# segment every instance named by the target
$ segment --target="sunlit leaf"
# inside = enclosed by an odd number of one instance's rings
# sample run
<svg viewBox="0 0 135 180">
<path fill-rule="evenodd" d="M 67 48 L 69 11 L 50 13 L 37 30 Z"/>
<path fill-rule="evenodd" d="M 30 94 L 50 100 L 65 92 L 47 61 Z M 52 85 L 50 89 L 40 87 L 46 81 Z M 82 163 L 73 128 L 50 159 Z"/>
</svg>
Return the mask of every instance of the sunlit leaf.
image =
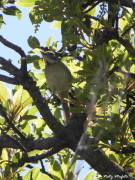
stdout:
<svg viewBox="0 0 135 180">
<path fill-rule="evenodd" d="M 53 35 L 49 37 L 46 42 L 46 46 L 49 47 L 52 39 L 53 39 L 54 36 Z"/>
<path fill-rule="evenodd" d="M 23 180 L 27 180 L 31 178 L 32 176 L 32 180 L 37 180 L 37 178 L 40 172 L 40 168 L 38 167 L 36 167 L 34 168 L 27 173 L 23 178 Z"/>
<path fill-rule="evenodd" d="M 11 7 L 6 7 L 3 11 L 4 14 L 8 15 L 17 16 L 19 20 L 20 18 L 21 20 L 21 12 L 18 8 L 14 6 L 9 6 Z"/>
<path fill-rule="evenodd" d="M 114 123 L 115 127 L 116 126 L 114 130 L 118 130 L 121 126 L 120 127 L 121 122 L 120 117 L 120 104 L 118 100 L 112 105 L 111 119 L 112 123 Z"/>
<path fill-rule="evenodd" d="M 91 172 L 86 176 L 84 180 L 96 180 L 98 178 L 95 178 L 95 172 L 93 171 Z"/>
<path fill-rule="evenodd" d="M 61 21 L 59 21 L 55 22 L 55 23 L 51 25 L 51 28 L 61 28 Z"/>
<path fill-rule="evenodd" d="M 63 179 L 63 170 L 62 172 L 61 165 L 55 160 L 54 159 L 52 166 L 50 168 L 50 173 L 57 177 L 61 179 Z"/>
<path fill-rule="evenodd" d="M 27 58 L 27 63 L 32 63 L 36 61 L 40 60 L 40 57 L 36 55 L 28 55 Z"/>
<path fill-rule="evenodd" d="M 1 82 L 0 83 L 0 101 L 4 102 L 7 101 L 9 95 L 8 90 L 5 85 Z"/>
<path fill-rule="evenodd" d="M 17 0 L 15 4 L 19 5 L 17 6 L 25 7 L 30 8 L 28 7 L 33 7 L 35 4 L 36 0 Z"/>
</svg>

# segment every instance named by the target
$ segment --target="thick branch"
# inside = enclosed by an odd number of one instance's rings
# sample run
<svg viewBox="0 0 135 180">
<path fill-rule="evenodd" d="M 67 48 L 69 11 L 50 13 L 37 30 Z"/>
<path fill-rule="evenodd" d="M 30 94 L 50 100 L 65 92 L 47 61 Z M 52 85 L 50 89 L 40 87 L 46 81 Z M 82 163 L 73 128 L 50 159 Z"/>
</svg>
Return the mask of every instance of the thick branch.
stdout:
<svg viewBox="0 0 135 180">
<path fill-rule="evenodd" d="M 28 75 L 27 80 L 24 81 L 22 78 L 22 81 L 19 83 L 22 85 L 24 89 L 28 91 L 31 97 L 32 97 L 35 104 L 43 118 L 46 122 L 47 124 L 50 128 L 55 134 L 59 134 L 59 133 L 64 127 L 60 122 L 59 123 L 55 117 L 54 117 L 49 108 L 48 105 L 45 100 L 42 96 L 40 92 L 38 87 L 36 86 L 36 82 L 34 82 L 32 78 L 29 76 Z"/>
<path fill-rule="evenodd" d="M 10 42 L 4 38 L 0 35 L 0 42 L 11 49 L 12 49 L 18 53 L 19 53 L 21 57 L 25 57 L 26 56 L 23 50 L 18 46 Z"/>
<path fill-rule="evenodd" d="M 96 138 L 90 138 L 86 135 L 81 138 L 83 131 L 83 124 L 86 117 L 84 114 L 75 114 L 72 118 L 70 122 L 61 133 L 61 135 L 57 136 L 52 137 L 54 138 L 46 138 L 48 139 L 41 138 L 34 140 L 27 139 L 26 147 L 27 151 L 30 151 L 36 149 L 52 149 L 46 153 L 44 153 L 40 155 L 28 157 L 26 155 L 24 158 L 20 159 L 18 163 L 12 165 L 15 166 L 21 166 L 26 162 L 30 162 L 39 160 L 47 157 L 54 154 L 55 153 L 59 152 L 59 150 L 66 148 L 64 147 L 68 147 L 71 148 L 75 152 L 77 147 L 77 154 L 79 155 L 91 166 L 99 173 L 104 176 L 105 175 L 107 175 L 113 177 L 112 179 L 116 179 L 116 175 L 121 177 L 125 177 L 122 179 L 126 180 L 127 179 L 132 180 L 128 173 L 125 172 L 122 167 L 121 167 L 112 161 L 106 156 L 104 152 L 97 148 L 97 140 L 94 139 Z M 4 147 L 5 143 L 9 144 L 12 148 L 14 146 L 9 141 L 4 135 L 0 135 L 0 146 Z M 16 148 L 18 146 L 13 140 L 12 142 Z M 80 138 L 82 139 L 81 140 L 78 148 L 78 143 L 80 139 Z"/>
<path fill-rule="evenodd" d="M 21 71 L 10 62 L 12 61 L 7 61 L 7 60 L 1 57 L 0 58 L 1 69 L 4 70 L 12 75 L 14 75 L 17 80 L 17 84 L 21 84 L 29 93 L 33 99 L 39 111 L 43 118 L 46 122 L 52 131 L 56 134 L 58 134 L 59 133 L 61 128 L 63 128 L 63 125 L 59 122 L 56 119 L 52 114 L 47 104 L 41 94 L 38 87 L 36 85 L 36 81 L 35 83 L 31 77 L 28 74 L 26 78 L 26 76 L 22 76 L 22 73 L 19 72 Z M 5 77 L 1 77 L 4 78 L 6 81 Z"/>
<path fill-rule="evenodd" d="M 0 75 L 0 81 L 1 81 L 11 84 L 16 85 L 20 84 L 19 83 L 16 78 L 14 78 L 8 77 L 4 75 Z"/>
<path fill-rule="evenodd" d="M 55 137 L 48 138 L 44 139 L 46 138 L 41 138 L 33 139 L 29 138 L 24 141 L 23 142 L 26 142 L 25 143 L 25 147 L 27 150 L 27 152 L 37 149 L 38 150 L 44 150 L 44 149 L 48 150 L 54 146 L 56 146 L 58 143 L 58 139 L 54 136 Z M 15 142 L 14 138 L 12 138 L 9 136 L 5 134 L 6 135 L 2 134 L 4 135 L 0 135 L 0 148 L 6 148 L 21 149 L 20 145 L 16 142 L 22 142 L 23 141 L 22 140 L 23 139 L 18 138 L 17 137 Z"/>
<path fill-rule="evenodd" d="M 39 111 L 43 118 L 46 122 L 50 128 L 55 133 L 59 133 L 60 129 L 64 126 L 62 124 L 58 122 L 52 114 L 47 104 L 41 94 L 38 87 L 36 86 L 36 82 L 34 82 L 32 78 L 28 75 L 27 74 L 27 79 L 21 75 L 19 69 L 12 64 L 11 61 L 7 61 L 7 60 L 1 57 L 0 58 L 0 64 L 2 65 L 1 69 L 4 70 L 12 75 L 14 75 L 17 80 L 17 84 L 21 84 L 29 93 L 33 99 Z"/>
<path fill-rule="evenodd" d="M 17 76 L 19 73 L 19 69 L 11 63 L 11 60 L 8 60 L 8 61 L 2 57 L 0 57 L 0 65 L 1 63 L 0 69 L 1 69 L 7 72 L 12 75 Z"/>
<path fill-rule="evenodd" d="M 114 162 L 107 157 L 104 152 L 99 149 L 96 145 L 96 141 L 90 138 L 86 135 L 84 135 L 84 137 L 81 142 L 80 144 L 80 148 L 78 148 L 77 153 L 79 155 L 89 164 L 90 164 L 92 168 L 93 168 L 104 177 L 107 176 L 109 177 L 110 176 L 112 180 L 115 179 L 121 179 L 121 178 L 118 177 L 123 177 L 122 179 L 124 180 L 133 180 L 125 170 L 124 172 L 124 169 Z M 99 162 L 100 160 L 100 164 Z"/>
</svg>

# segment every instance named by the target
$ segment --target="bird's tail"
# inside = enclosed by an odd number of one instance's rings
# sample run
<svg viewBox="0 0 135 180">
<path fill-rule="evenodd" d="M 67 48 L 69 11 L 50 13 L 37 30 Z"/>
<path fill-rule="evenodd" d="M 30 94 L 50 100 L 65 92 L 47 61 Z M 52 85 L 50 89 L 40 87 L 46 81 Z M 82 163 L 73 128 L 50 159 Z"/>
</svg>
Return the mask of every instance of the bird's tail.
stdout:
<svg viewBox="0 0 135 180">
<path fill-rule="evenodd" d="M 63 111 L 64 118 L 65 124 L 68 124 L 70 117 L 70 111 L 69 107 L 70 109 L 70 104 L 69 103 L 66 99 L 68 98 L 68 93 L 63 93 L 59 94 L 59 96 L 60 98 Z"/>
</svg>

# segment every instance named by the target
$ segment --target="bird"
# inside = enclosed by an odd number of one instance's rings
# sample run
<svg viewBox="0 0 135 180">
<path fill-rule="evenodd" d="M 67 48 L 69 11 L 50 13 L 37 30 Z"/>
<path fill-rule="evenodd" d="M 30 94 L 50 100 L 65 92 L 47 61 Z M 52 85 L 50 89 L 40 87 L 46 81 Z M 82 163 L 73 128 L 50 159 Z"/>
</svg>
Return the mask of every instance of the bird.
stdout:
<svg viewBox="0 0 135 180">
<path fill-rule="evenodd" d="M 68 98 L 69 90 L 71 86 L 73 77 L 72 76 L 70 71 L 66 65 L 62 62 L 61 63 L 60 59 L 56 53 L 52 51 L 46 51 L 40 50 L 41 53 L 46 65 L 45 68 L 45 75 L 48 87 L 53 93 L 57 94 L 60 99 L 63 111 L 65 124 L 68 124 L 70 117 L 69 104 L 67 100 Z"/>
</svg>

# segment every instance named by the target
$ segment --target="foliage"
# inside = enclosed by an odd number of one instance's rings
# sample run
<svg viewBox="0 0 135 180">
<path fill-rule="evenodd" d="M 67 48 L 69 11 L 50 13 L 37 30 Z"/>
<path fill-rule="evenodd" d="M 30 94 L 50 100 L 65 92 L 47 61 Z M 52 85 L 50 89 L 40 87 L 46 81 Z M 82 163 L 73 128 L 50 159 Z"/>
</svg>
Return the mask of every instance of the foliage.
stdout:
<svg viewBox="0 0 135 180">
<path fill-rule="evenodd" d="M 21 20 L 21 12 L 18 7 L 31 7 L 29 15 L 32 24 L 36 25 L 35 31 L 40 30 L 40 24 L 43 22 L 54 22 L 52 27 L 61 29 L 62 40 L 61 51 L 63 55 L 62 60 L 69 68 L 74 77 L 73 85 L 70 93 L 74 99 L 69 101 L 74 104 L 71 108 L 71 112 L 84 112 L 88 114 L 88 118 L 87 133 L 91 136 L 96 137 L 99 141 L 97 147 L 104 151 L 109 158 L 118 164 L 135 177 L 135 157 L 133 153 L 135 150 L 135 119 L 134 121 L 135 111 L 134 103 L 135 97 L 135 86 L 134 82 L 135 74 L 135 55 L 132 50 L 134 50 L 135 21 L 135 13 L 131 5 L 125 6 L 120 2 L 112 4 L 113 11 L 106 9 L 110 6 L 106 1 L 89 3 L 85 0 L 66 0 L 62 1 L 58 0 L 19 0 L 15 3 L 14 1 L 6 1 L 2 0 L 0 4 L 1 11 L 0 20 L 1 26 L 4 21 L 4 16 L 9 15 L 16 16 Z M 5 87 L 3 83 L 0 83 L 0 101 L 5 109 L 9 118 L 19 129 L 25 136 L 34 138 L 43 137 L 50 137 L 52 133 L 48 126 L 39 114 L 38 110 L 28 92 L 22 89 L 22 86 L 16 86 L 10 91 Z M 72 154 L 71 150 L 62 150 L 56 155 L 48 157 L 44 165 L 48 166 L 44 172 L 41 161 L 38 167 L 32 166 L 30 171 L 23 177 L 20 175 L 29 164 L 27 162 L 22 168 L 11 168 L 6 161 L 11 161 L 16 162 L 18 158 L 23 156 L 21 150 L 15 150 L 4 148 L 1 153 L 1 172 L 0 179 L 33 179 L 39 180 L 44 178 L 48 180 L 52 178 L 45 172 L 47 171 L 57 180 L 63 179 L 66 175 L 66 171 L 69 166 Z M 40 43 L 36 36 L 29 36 L 28 43 L 32 49 L 27 58 L 27 63 L 32 65 L 32 71 L 28 73 L 35 81 L 41 92 L 48 102 L 55 117 L 62 123 L 61 109 L 58 98 L 54 95 L 52 95 L 47 87 L 44 74 L 44 70 L 45 66 L 43 61 L 36 48 L 40 46 Z M 0 122 L 0 128 L 1 134 L 6 134 L 10 136 L 14 135 L 13 131 L 1 115 Z M 45 46 L 54 51 L 59 51 L 56 41 L 53 42 L 53 37 L 49 37 Z M 68 179 L 75 177 L 75 162 L 68 174 Z M 97 179 L 95 171 L 91 171 L 84 179 Z M 42 151 L 36 150 L 28 153 L 37 154 Z M 129 43 L 123 43 L 123 41 L 127 42 L 127 38 Z M 128 46 L 130 42 L 131 47 Z"/>
</svg>

